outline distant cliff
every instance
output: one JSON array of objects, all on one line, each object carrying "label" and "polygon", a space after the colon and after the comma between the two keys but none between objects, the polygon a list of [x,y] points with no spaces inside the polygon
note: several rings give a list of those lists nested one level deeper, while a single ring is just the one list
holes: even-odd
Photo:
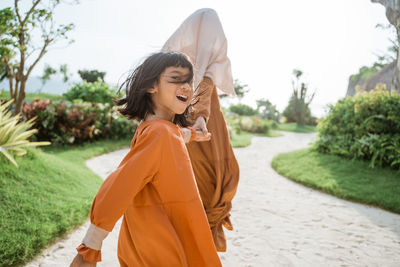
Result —
[{"label": "distant cliff", "polygon": [[[385,84],[387,89],[390,91],[392,86],[392,78],[394,74],[395,62],[386,65],[378,69],[372,67],[365,71],[367,73],[363,75],[359,74],[350,76],[346,96],[352,96],[356,94],[355,90],[356,86],[360,86],[360,91],[370,91],[375,88],[377,84]],[[360,71],[361,74],[361,68]]]}]

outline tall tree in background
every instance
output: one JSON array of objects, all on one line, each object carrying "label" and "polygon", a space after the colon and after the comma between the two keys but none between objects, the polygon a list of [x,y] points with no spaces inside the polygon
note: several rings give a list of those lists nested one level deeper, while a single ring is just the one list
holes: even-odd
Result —
[{"label": "tall tree in background", "polygon": [[[3,67],[3,74],[8,78],[11,99],[14,99],[15,107],[15,113],[20,113],[25,96],[26,83],[33,69],[46,53],[51,46],[60,40],[64,40],[68,41],[67,33],[73,29],[74,24],[62,25],[55,25],[53,16],[55,7],[60,4],[61,0],[33,0],[30,5],[24,2],[23,6],[27,7],[25,13],[21,9],[21,4],[19,0],[14,0],[14,6],[0,10],[0,66],[0,74]],[[39,35],[41,40],[39,45],[33,39],[38,39]]]},{"label": "tall tree in background", "polygon": [[293,72],[294,79],[292,79],[293,93],[289,101],[288,105],[285,109],[283,113],[287,120],[287,122],[295,122],[301,124],[314,124],[315,118],[311,117],[311,112],[309,106],[313,99],[315,94],[315,92],[310,96],[307,95],[308,86],[303,82],[301,81],[301,77],[304,73],[300,70],[294,69]]},{"label": "tall tree in background", "polygon": [[277,109],[275,105],[274,105],[267,99],[263,99],[265,98],[256,100],[257,108],[257,110],[261,117],[265,119],[272,120],[279,122],[280,117],[280,113]]},{"label": "tall tree in background", "polygon": [[83,80],[87,82],[95,82],[99,80],[101,80],[103,83],[104,81],[104,77],[106,73],[107,72],[103,72],[96,70],[79,70],[78,73],[82,79]]},{"label": "tall tree in background", "polygon": [[240,101],[244,96],[245,94],[249,92],[249,89],[247,84],[241,84],[239,80],[237,79],[235,79],[234,82],[234,89],[236,94]]},{"label": "tall tree in background", "polygon": [[[379,3],[383,5],[386,9],[386,16],[389,21],[394,27],[396,29],[397,37],[397,44],[400,44],[400,1],[398,0],[371,0],[371,2],[375,3]],[[396,90],[400,90],[400,62],[399,57],[400,59],[399,50],[397,53],[396,63],[392,83],[392,87]]]}]

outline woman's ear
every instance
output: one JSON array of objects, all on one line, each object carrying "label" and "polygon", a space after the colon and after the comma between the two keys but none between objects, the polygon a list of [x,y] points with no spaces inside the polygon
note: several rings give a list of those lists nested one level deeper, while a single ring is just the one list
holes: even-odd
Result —
[{"label": "woman's ear", "polygon": [[147,90],[147,93],[154,94],[158,92],[158,83],[156,82],[154,82],[153,86]]}]

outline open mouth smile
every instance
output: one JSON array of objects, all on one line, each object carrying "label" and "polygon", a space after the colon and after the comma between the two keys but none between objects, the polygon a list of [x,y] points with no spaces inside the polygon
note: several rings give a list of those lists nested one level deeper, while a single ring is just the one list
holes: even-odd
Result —
[{"label": "open mouth smile", "polygon": [[186,103],[188,99],[188,96],[181,94],[180,94],[176,96],[178,100],[182,101],[182,102]]}]

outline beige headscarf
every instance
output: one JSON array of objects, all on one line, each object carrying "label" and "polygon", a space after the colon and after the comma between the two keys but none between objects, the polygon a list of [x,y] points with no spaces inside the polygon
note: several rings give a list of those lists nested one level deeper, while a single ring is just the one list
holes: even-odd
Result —
[{"label": "beige headscarf", "polygon": [[161,51],[168,51],[181,52],[188,55],[194,65],[194,85],[196,89],[204,76],[211,78],[217,88],[226,94],[235,96],[230,60],[227,56],[227,41],[221,23],[215,10],[208,8],[204,8],[196,11],[184,21],[181,25],[167,41]]}]

